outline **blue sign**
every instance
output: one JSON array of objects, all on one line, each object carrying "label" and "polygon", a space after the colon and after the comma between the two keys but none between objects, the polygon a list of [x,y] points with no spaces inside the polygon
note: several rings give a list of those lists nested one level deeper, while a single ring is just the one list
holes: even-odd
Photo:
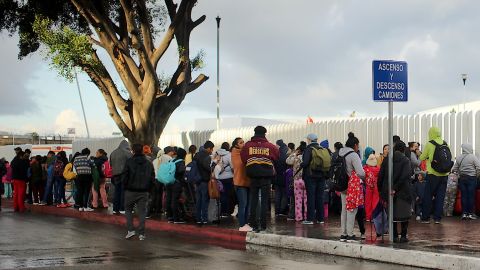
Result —
[{"label": "blue sign", "polygon": [[408,80],[407,63],[403,61],[390,61],[376,60],[372,62],[373,86],[373,101],[394,102],[404,102],[408,101]]}]

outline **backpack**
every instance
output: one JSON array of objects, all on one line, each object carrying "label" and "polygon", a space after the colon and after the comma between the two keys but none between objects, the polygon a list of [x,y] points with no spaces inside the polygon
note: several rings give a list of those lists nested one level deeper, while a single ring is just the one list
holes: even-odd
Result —
[{"label": "backpack", "polygon": [[97,169],[96,165],[91,165],[91,170],[93,182],[93,186],[96,191],[98,192],[100,189],[100,182],[101,178],[99,170]]},{"label": "backpack", "polygon": [[108,160],[103,163],[102,168],[103,173],[106,178],[112,178],[113,174],[112,172],[112,168],[110,162]]},{"label": "backpack", "polygon": [[349,154],[354,153],[354,151],[350,151],[343,156],[339,156],[333,161],[330,172],[332,188],[336,191],[342,192],[348,189],[348,179],[349,178],[347,172],[345,159]]},{"label": "backpack", "polygon": [[60,177],[58,176],[63,176],[64,169],[64,165],[62,161],[59,159],[57,159],[54,164],[53,167],[54,165],[54,176]]},{"label": "backpack", "polygon": [[76,174],[73,170],[73,165],[74,164],[70,163],[66,165],[63,173],[63,177],[68,181],[71,181],[75,179],[76,178]]},{"label": "backpack", "polygon": [[329,172],[330,171],[331,163],[331,158],[330,154],[328,150],[322,147],[318,148],[312,147],[312,158],[309,165],[310,170],[312,174],[313,175],[317,175],[320,173],[323,175]]},{"label": "backpack", "polygon": [[450,172],[454,164],[452,160],[452,155],[450,150],[448,146],[445,141],[444,141],[442,145],[440,145],[433,140],[429,141],[435,146],[434,154],[433,155],[433,159],[431,162],[431,167],[436,171],[440,173],[446,173]]},{"label": "backpack", "polygon": [[169,162],[168,162],[161,164],[158,169],[156,175],[156,179],[160,182],[166,185],[168,185],[174,183],[175,181],[176,164],[181,161],[183,159],[179,159],[175,161],[170,160]]},{"label": "backpack", "polygon": [[197,184],[201,182],[202,180],[197,163],[194,159],[191,163],[186,166],[185,179],[186,182],[189,183],[193,183]]}]

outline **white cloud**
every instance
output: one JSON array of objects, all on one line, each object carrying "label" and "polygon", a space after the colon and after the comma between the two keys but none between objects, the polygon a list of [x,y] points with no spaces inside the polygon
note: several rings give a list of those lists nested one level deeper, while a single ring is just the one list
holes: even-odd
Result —
[{"label": "white cloud", "polygon": [[436,58],[440,47],[439,43],[434,40],[430,34],[422,38],[418,38],[410,41],[405,44],[402,49],[400,54],[399,59],[405,59],[417,57],[426,57],[430,59]]}]

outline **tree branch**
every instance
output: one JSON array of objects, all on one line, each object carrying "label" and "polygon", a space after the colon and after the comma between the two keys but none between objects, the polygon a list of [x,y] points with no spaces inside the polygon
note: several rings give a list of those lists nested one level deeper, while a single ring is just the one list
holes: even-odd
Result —
[{"label": "tree branch", "polygon": [[153,52],[154,48],[152,34],[151,36],[151,31],[150,22],[148,21],[148,17],[149,17],[146,5],[144,0],[136,0],[140,21],[141,29],[143,40],[144,45],[147,52],[147,55],[150,57]]},{"label": "tree branch", "polygon": [[91,43],[98,46],[104,48],[105,50],[105,45],[103,44],[99,41],[90,36],[88,36],[88,38],[90,42]]},{"label": "tree branch", "polygon": [[190,27],[190,31],[192,30],[205,21],[206,17],[205,15],[202,15],[200,18],[194,21],[189,25],[191,25]]},{"label": "tree branch", "polygon": [[192,92],[202,85],[203,83],[209,79],[209,77],[204,75],[205,74],[201,74],[191,83],[190,83],[187,89],[187,94]]},{"label": "tree branch", "polygon": [[167,30],[163,38],[158,47],[153,53],[151,59],[151,61],[155,70],[156,70],[159,61],[165,53],[169,47],[174,37],[175,29],[171,25]]}]

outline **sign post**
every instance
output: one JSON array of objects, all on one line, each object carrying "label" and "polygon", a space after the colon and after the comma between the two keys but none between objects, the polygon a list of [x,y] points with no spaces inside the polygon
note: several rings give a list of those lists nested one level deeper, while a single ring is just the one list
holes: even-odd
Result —
[{"label": "sign post", "polygon": [[389,238],[390,242],[393,242],[393,196],[392,192],[393,172],[393,155],[394,151],[393,138],[393,102],[408,102],[408,80],[407,63],[403,61],[394,61],[376,60],[372,62],[373,87],[373,100],[379,102],[388,102],[388,121],[389,119],[388,130],[389,151],[388,158],[388,173],[389,207]]}]

